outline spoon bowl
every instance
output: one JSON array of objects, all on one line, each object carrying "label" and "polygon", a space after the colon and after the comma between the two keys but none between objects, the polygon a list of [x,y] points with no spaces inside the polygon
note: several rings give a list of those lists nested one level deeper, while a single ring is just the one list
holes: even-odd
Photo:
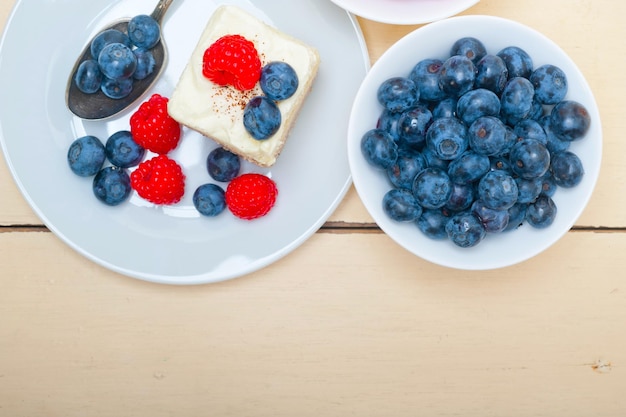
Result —
[{"label": "spoon bowl", "polygon": [[[167,60],[167,49],[162,35],[160,41],[151,50],[155,60],[154,71],[146,78],[139,80],[134,80],[132,92],[124,98],[118,99],[109,98],[101,91],[91,94],[84,93],[78,89],[74,80],[78,67],[84,60],[92,59],[90,48],[91,39],[87,44],[74,65],[69,77],[66,90],[66,103],[69,110],[78,117],[89,120],[102,120],[116,115],[130,106],[140,98],[157,80],[165,67]],[[166,12],[173,0],[160,0],[151,15],[160,25]],[[99,32],[109,29],[116,29],[126,34],[130,18],[114,22]]]}]

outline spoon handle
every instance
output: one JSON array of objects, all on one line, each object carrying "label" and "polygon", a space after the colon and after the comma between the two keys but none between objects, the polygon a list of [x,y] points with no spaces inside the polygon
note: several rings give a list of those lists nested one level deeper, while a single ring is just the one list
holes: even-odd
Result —
[{"label": "spoon handle", "polygon": [[151,17],[155,19],[156,21],[160,23],[164,16],[167,10],[173,1],[174,0],[159,0],[154,10],[151,15]]}]

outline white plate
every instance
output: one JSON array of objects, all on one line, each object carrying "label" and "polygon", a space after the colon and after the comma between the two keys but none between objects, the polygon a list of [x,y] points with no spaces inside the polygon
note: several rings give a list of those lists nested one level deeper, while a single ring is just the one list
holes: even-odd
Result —
[{"label": "white plate", "polygon": [[480,0],[331,0],[337,5],[359,16],[375,21],[392,24],[421,24],[443,19],[457,14],[475,5]]},{"label": "white plate", "polygon": [[276,205],[267,217],[252,221],[239,220],[227,211],[215,218],[200,217],[192,205],[191,197],[196,187],[210,180],[205,167],[206,155],[216,144],[185,129],[181,144],[172,156],[183,165],[187,177],[186,194],[181,203],[171,207],[152,207],[136,197],[118,207],[108,207],[98,202],[92,194],[91,180],[74,176],[66,164],[67,149],[74,138],[91,133],[104,140],[117,130],[128,129],[129,111],[107,122],[83,121],[71,115],[64,103],[66,81],[74,61],[88,39],[109,21],[151,11],[157,1],[129,0],[113,2],[106,0],[47,2],[36,0],[19,0],[9,20],[0,49],[0,138],[6,161],[23,195],[48,228],[70,246],[88,258],[116,272],[144,280],[173,284],[195,284],[213,282],[240,276],[262,268],[291,252],[315,232],[339,204],[351,184],[345,141],[349,113],[354,96],[369,67],[369,58],[359,27],[349,14],[329,2],[306,0],[295,2],[276,2],[272,0],[233,1],[175,0],[164,19],[164,36],[170,55],[170,66],[149,95],[154,92],[169,96],[207,21],[218,4],[236,4],[254,13],[269,23],[317,48],[323,61],[317,79],[278,162],[270,169],[260,169],[246,163],[244,170],[265,173],[276,181],[280,192]]},{"label": "white plate", "polygon": [[[434,263],[453,268],[469,270],[484,270],[505,267],[524,261],[538,254],[559,240],[574,224],[588,203],[598,179],[602,156],[602,129],[599,111],[591,90],[583,75],[575,64],[559,46],[538,32],[517,22],[490,16],[460,16],[432,23],[410,33],[389,48],[373,65],[357,94],[350,118],[348,137],[348,155],[355,188],[368,211],[379,226],[397,243],[412,253]],[[532,56],[535,67],[550,63],[558,66],[567,74],[569,86],[567,99],[575,100],[586,106],[592,121],[586,137],[571,144],[570,150],[574,151],[584,163],[585,175],[581,183],[570,189],[559,188],[554,196],[558,211],[554,224],[545,229],[535,229],[526,224],[514,231],[498,234],[490,234],[479,244],[472,248],[463,249],[456,246],[449,240],[437,241],[429,239],[412,223],[407,224],[393,221],[382,211],[382,197],[392,187],[383,172],[375,169],[365,161],[360,148],[360,142],[364,133],[374,127],[382,109],[376,98],[377,89],[383,81],[393,76],[407,76],[418,61],[428,58],[446,59],[454,41],[465,36],[474,36],[485,44],[488,53],[495,54],[504,47],[514,45],[524,49]]]}]

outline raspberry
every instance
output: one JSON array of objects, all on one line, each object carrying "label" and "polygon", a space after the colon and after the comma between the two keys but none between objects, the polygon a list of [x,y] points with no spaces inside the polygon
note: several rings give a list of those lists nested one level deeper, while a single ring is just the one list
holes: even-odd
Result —
[{"label": "raspberry", "polygon": [[134,114],[130,117],[130,128],[133,138],[139,145],[148,150],[158,154],[166,154],[172,150],[178,145],[181,135],[181,127],[179,123],[170,116],[167,111],[168,98],[160,96],[159,94],[154,94],[148,101],[144,102]]},{"label": "raspberry", "polygon": [[131,186],[142,198],[155,204],[165,205],[174,204],[180,201],[184,193],[185,177],[180,166],[173,160],[164,155],[159,155],[141,163],[131,174]]},{"label": "raspberry", "polygon": [[237,89],[243,91],[252,89],[260,79],[261,73],[261,62],[257,51],[253,43],[240,35],[225,35],[213,43],[205,52],[203,58],[203,75],[215,83],[222,86],[231,85]]},{"label": "raspberry", "polygon": [[230,211],[236,216],[242,219],[251,220],[261,217],[267,214],[275,204],[278,191],[273,180],[263,174],[250,173],[239,175],[228,184],[225,195],[226,204]]}]

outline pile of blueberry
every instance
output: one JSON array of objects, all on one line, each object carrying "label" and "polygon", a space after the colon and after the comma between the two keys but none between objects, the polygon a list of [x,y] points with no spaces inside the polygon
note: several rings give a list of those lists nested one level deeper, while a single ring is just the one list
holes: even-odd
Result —
[{"label": "pile of blueberry", "polygon": [[[145,154],[145,149],[136,143],[129,131],[118,131],[110,136],[104,145],[98,137],[90,135],[81,137],[73,141],[68,150],[67,158],[70,169],[77,175],[83,177],[93,177],[92,189],[96,198],[107,205],[114,206],[118,205],[126,200],[131,192],[130,177],[126,169],[139,165]],[[111,165],[105,166],[107,159]]]},{"label": "pile of blueberry", "polygon": [[134,81],[144,79],[154,72],[155,59],[151,50],[159,43],[161,35],[160,25],[155,19],[147,15],[139,15],[132,18],[128,25],[128,34],[116,29],[107,29],[98,34],[93,40],[90,46],[91,58],[80,63],[74,77],[75,86],[84,94],[94,94],[101,90],[108,98],[117,99],[125,97],[131,93]]},{"label": "pile of blueberry", "polygon": [[584,138],[592,121],[587,110],[581,103],[566,99],[568,84],[566,74],[557,66],[548,64],[535,68],[529,53],[513,45],[490,55],[481,40],[465,36],[454,43],[447,59],[425,59],[417,63],[409,74],[385,80],[378,89],[377,98],[383,108],[376,127],[366,132],[361,141],[361,151],[368,162],[385,173],[391,185],[382,202],[385,213],[394,220],[415,223],[426,236],[435,239],[449,239],[460,247],[474,247],[489,234],[511,231],[526,223],[535,228],[544,228],[553,223],[558,210],[552,198],[558,187],[574,187],[583,179],[584,171],[580,158],[569,149],[571,142]]},{"label": "pile of blueberry", "polygon": [[282,119],[281,113],[276,102],[288,99],[296,92],[299,82],[296,72],[289,64],[279,61],[269,63],[262,68],[259,83],[262,90],[265,95],[255,96],[249,101],[244,109],[243,122],[246,129],[251,136],[258,140],[264,140],[274,135],[281,125]]}]

